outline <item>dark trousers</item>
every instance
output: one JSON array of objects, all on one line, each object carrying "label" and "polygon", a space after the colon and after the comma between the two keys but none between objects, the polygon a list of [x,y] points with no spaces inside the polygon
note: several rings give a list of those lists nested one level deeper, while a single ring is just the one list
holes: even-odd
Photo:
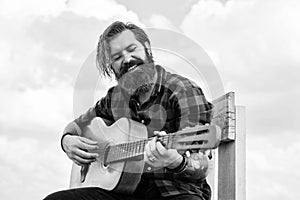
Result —
[{"label": "dark trousers", "polygon": [[151,193],[150,193],[127,195],[115,193],[98,188],[92,187],[88,187],[90,188],[82,188],[66,190],[61,191],[53,193],[47,196],[44,200],[151,200],[201,200],[201,198],[194,195],[188,195],[188,194],[165,198],[157,194]]},{"label": "dark trousers", "polygon": [[91,187],[79,188],[67,190],[56,192],[47,196],[44,200],[151,200],[204,200],[200,197],[195,195],[190,194],[186,194],[178,195],[170,197],[162,197],[157,187],[153,180],[144,177],[149,176],[144,174],[134,193],[131,195],[127,195],[105,190],[97,187]]},{"label": "dark trousers", "polygon": [[178,195],[171,197],[162,197],[154,181],[150,181],[144,178],[142,178],[135,191],[132,195],[126,195],[105,190],[100,188],[94,187],[89,187],[66,190],[56,192],[47,196],[44,200],[204,200],[200,197],[195,195],[190,194],[186,194]]}]

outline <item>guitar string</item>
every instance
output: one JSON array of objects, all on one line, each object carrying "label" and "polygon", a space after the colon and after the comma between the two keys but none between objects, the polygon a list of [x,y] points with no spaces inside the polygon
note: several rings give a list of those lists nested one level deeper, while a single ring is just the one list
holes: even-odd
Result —
[{"label": "guitar string", "polygon": [[[146,142],[150,141],[153,137],[138,141],[133,141],[119,144],[113,145],[112,144],[112,149],[109,150],[111,151],[114,156],[111,157],[111,160],[117,160],[129,158],[142,154],[144,150],[144,146],[146,145]],[[170,146],[171,137],[175,137],[175,133],[172,134],[170,134],[163,136],[162,135],[159,139],[165,144]],[[142,142],[142,146],[141,144],[136,144],[141,142]],[[138,146],[139,150],[139,151],[136,150]],[[201,131],[205,130],[204,131],[208,129],[205,129],[205,128]],[[139,148],[140,146],[141,148],[141,149]]]},{"label": "guitar string", "polygon": [[[116,161],[129,158],[143,154],[146,143],[152,139],[153,137],[146,139],[124,143],[113,145],[111,145],[107,156],[109,157],[109,161]],[[171,145],[172,145],[170,141],[172,141],[171,138],[171,137],[175,137],[175,133],[170,134],[166,135],[160,137],[159,139],[165,144],[170,146]],[[101,155],[103,159],[104,157],[107,152],[105,151],[101,151]],[[138,151],[137,149],[138,146]]]},{"label": "guitar string", "polygon": [[[143,140],[134,141],[126,143],[115,145],[112,146],[113,149],[110,149],[110,151],[114,151],[117,153],[113,153],[114,155],[114,159],[111,158],[111,160],[119,160],[123,158],[125,159],[128,158],[140,155],[141,154],[143,154],[145,145],[146,145],[146,142],[150,141],[153,137],[152,138],[148,138]],[[169,139],[174,136],[174,134],[171,134],[161,137],[163,143],[166,143],[171,140]],[[139,150],[135,150],[137,149],[138,146],[139,148]]]},{"label": "guitar string", "polygon": [[[115,145],[111,145],[108,153],[106,151],[106,149],[105,149],[99,153],[102,158],[106,156],[106,155],[104,154],[112,153],[113,155],[112,157],[116,159],[117,160],[124,157],[126,158],[129,158],[136,155],[128,155],[129,152],[130,153],[135,150],[136,150],[135,146],[141,147],[137,153],[138,154],[142,154],[143,151],[146,144],[146,142],[150,141],[153,137],[142,140],[134,141],[126,143],[117,144]],[[185,118],[189,118],[192,116],[198,115],[200,117],[201,114],[203,114],[211,112],[213,116],[213,110],[215,109],[209,109],[211,110],[204,111],[200,113],[187,116],[183,116],[176,118],[179,119]],[[170,133],[172,134],[169,134],[164,137],[162,137],[163,139],[167,138],[167,142],[166,140],[165,143],[168,142],[169,144],[170,136],[175,133]],[[141,143],[142,141],[142,144],[136,144],[137,142]],[[124,156],[124,153],[127,153],[127,155],[126,155]]]}]

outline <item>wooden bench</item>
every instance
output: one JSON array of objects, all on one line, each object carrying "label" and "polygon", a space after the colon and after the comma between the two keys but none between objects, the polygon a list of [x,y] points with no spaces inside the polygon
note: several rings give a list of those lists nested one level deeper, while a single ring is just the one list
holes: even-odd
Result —
[{"label": "wooden bench", "polygon": [[235,105],[235,96],[234,92],[230,92],[219,98],[214,100],[213,99],[214,111],[212,123],[219,125],[222,130],[221,142],[218,148],[212,151],[213,157],[211,164],[211,170],[208,179],[213,191],[213,200],[242,200],[246,199],[245,180],[245,162],[246,150],[245,119],[245,107]]}]

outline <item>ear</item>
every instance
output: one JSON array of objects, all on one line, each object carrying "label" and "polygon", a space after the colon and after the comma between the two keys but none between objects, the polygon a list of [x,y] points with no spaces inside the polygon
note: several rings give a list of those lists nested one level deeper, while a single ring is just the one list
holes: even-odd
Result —
[{"label": "ear", "polygon": [[144,43],[145,47],[145,48],[149,55],[152,55],[152,52],[150,44],[147,42]]}]

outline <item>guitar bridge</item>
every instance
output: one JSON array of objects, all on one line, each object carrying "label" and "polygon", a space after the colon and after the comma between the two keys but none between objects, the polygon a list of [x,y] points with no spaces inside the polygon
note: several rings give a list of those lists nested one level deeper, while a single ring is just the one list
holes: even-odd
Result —
[{"label": "guitar bridge", "polygon": [[90,166],[90,164],[86,164],[86,165],[81,166],[80,175],[80,182],[83,183],[84,182]]}]

